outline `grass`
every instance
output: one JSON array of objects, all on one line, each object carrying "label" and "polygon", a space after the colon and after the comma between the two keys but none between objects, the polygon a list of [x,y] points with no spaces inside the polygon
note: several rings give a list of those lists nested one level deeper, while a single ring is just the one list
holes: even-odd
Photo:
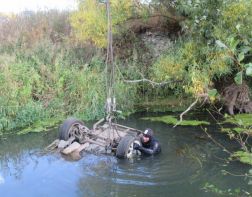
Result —
[{"label": "grass", "polygon": [[[22,60],[21,62],[11,63],[0,67],[0,120],[0,133],[12,131],[22,128],[17,134],[24,134],[30,132],[37,132],[45,130],[48,126],[52,126],[51,121],[60,119],[63,117],[72,116],[77,117],[83,120],[95,120],[105,116],[106,86],[105,75],[106,75],[104,62],[100,59],[94,58],[88,67],[67,67],[57,64],[53,65],[35,64],[29,61]],[[117,108],[123,111],[127,114],[133,111],[133,105],[136,99],[136,86],[132,86],[124,83],[117,79],[115,84],[117,103]]]}]

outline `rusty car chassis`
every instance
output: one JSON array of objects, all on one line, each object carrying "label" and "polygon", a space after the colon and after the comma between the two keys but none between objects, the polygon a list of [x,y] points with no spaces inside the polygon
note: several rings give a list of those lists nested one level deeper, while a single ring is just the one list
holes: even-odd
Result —
[{"label": "rusty car chassis", "polygon": [[137,129],[118,124],[104,118],[100,120],[93,125],[92,129],[90,129],[81,121],[77,119],[73,118],[68,118],[60,125],[59,130],[59,139],[55,140],[52,144],[47,147],[48,150],[53,148],[57,148],[60,152],[66,155],[73,154],[71,153],[78,154],[82,152],[89,152],[97,154],[112,154],[121,159],[126,158],[131,158],[136,155],[140,155],[140,152],[133,149],[134,143],[141,144],[140,138],[142,131]]}]

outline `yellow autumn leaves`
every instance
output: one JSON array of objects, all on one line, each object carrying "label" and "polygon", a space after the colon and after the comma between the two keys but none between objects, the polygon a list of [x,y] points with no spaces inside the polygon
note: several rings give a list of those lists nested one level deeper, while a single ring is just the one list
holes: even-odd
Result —
[{"label": "yellow autumn leaves", "polygon": [[[79,3],[79,10],[72,14],[71,19],[71,24],[73,28],[78,39],[82,41],[89,41],[95,44],[97,47],[102,48],[106,47],[107,43],[107,26],[106,3],[101,3],[96,0],[86,0]],[[110,0],[111,6],[112,24],[114,25],[113,30],[114,35],[118,31],[115,27],[115,25],[119,24],[126,20],[131,16],[131,11],[133,4],[133,0]]]},{"label": "yellow autumn leaves", "polygon": [[186,93],[191,94],[195,96],[207,93],[208,89],[212,87],[212,79],[215,77],[220,77],[230,72],[230,67],[227,61],[228,56],[227,51],[223,50],[221,51],[213,50],[206,46],[202,45],[198,43],[189,41],[184,43],[179,44],[170,49],[165,55],[161,56],[157,62],[153,66],[154,79],[160,81],[179,81],[183,88]]}]

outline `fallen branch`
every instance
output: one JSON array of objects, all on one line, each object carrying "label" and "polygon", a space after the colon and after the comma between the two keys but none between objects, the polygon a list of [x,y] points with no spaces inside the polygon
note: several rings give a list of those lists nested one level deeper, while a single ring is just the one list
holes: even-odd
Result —
[{"label": "fallen branch", "polygon": [[192,109],[193,106],[196,105],[199,99],[198,96],[197,98],[185,111],[180,114],[180,120],[172,127],[174,128],[178,125],[183,121],[183,115],[185,114]]},{"label": "fallen branch", "polygon": [[201,127],[204,132],[205,132],[208,137],[209,138],[217,145],[223,149],[225,151],[231,155],[233,154],[228,150],[227,149],[227,148],[215,140],[206,130],[207,129],[204,129]]},{"label": "fallen branch", "polygon": [[142,77],[142,79],[133,80],[129,80],[125,79],[117,64],[116,63],[116,67],[118,71],[121,76],[122,80],[126,83],[134,83],[147,82],[151,84],[152,86],[153,87],[158,86],[162,86],[167,84],[176,83],[182,82],[183,80],[166,81],[160,82],[156,82],[149,79],[146,79],[141,72],[140,74]]},{"label": "fallen branch", "polygon": [[137,80],[127,80],[123,79],[124,82],[129,83],[135,83],[146,82],[150,83],[153,87],[156,86],[161,86],[172,83],[178,83],[183,81],[181,80],[171,81],[157,82],[144,78]]},{"label": "fallen branch", "polygon": [[222,170],[222,172],[228,174],[232,176],[239,177],[245,177],[252,178],[252,176],[250,176],[250,175],[246,173],[247,174],[234,174],[228,171],[224,170]]},{"label": "fallen branch", "polygon": [[196,99],[185,111],[180,114],[180,120],[172,127],[174,128],[178,125],[183,121],[183,116],[189,111],[197,104],[199,99],[201,98],[205,98],[204,101],[205,102],[208,96],[207,94],[199,94]]},{"label": "fallen branch", "polygon": [[[152,14],[148,16],[148,20],[149,19],[157,17],[164,18],[175,21],[175,22],[179,22],[184,20],[187,18],[183,16],[167,15],[163,14],[159,13],[160,14],[156,13],[156,14]],[[133,16],[135,17],[131,17],[126,20],[126,22],[137,20],[145,20],[145,16]]]}]

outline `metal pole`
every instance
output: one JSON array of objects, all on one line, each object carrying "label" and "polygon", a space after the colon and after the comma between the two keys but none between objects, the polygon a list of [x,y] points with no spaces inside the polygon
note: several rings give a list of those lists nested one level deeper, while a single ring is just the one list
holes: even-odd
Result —
[{"label": "metal pole", "polygon": [[110,2],[111,1],[107,0],[106,5],[107,15],[108,25],[107,40],[108,38],[107,49],[107,55],[106,64],[107,78],[108,76],[107,83],[107,99],[106,104],[107,110],[106,108],[107,114],[107,121],[109,122],[108,139],[109,139],[108,143],[110,143],[111,139],[110,133],[112,130],[112,113],[114,109],[115,104],[114,101],[116,99],[112,98],[114,97],[114,78],[113,51],[112,29],[111,16],[111,11]]}]

